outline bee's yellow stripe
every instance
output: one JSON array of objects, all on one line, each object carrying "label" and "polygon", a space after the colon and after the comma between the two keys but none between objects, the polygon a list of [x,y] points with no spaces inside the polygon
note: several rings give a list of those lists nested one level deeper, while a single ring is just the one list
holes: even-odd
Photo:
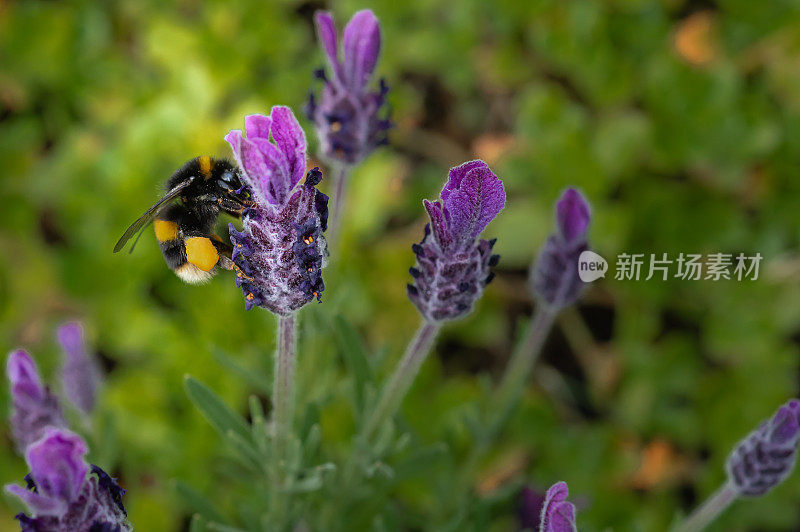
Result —
[{"label": "bee's yellow stripe", "polygon": [[211,157],[207,156],[199,156],[198,159],[199,168],[201,173],[205,179],[209,179],[211,177],[212,161]]},{"label": "bee's yellow stripe", "polygon": [[178,227],[177,223],[171,221],[155,220],[154,225],[155,233],[156,237],[159,242],[165,242],[177,239],[178,237]]},{"label": "bee's yellow stripe", "polygon": [[219,259],[219,254],[209,238],[203,237],[190,237],[185,240],[186,256],[189,263],[193,264],[203,271],[210,271],[217,263]]}]

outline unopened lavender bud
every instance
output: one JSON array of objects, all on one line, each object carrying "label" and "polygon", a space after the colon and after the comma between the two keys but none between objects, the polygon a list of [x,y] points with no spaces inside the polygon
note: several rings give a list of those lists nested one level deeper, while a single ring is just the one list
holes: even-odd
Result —
[{"label": "unopened lavender bud", "polygon": [[6,491],[18,497],[27,505],[30,515],[22,513],[16,516],[23,531],[73,532],[78,531],[127,531],[132,529],[127,522],[122,500],[125,491],[110,477],[97,466],[89,466],[84,459],[88,449],[85,443],[78,435],[66,430],[49,428],[41,439],[30,446],[25,454],[31,473],[25,477],[26,487],[18,485],[6,485]]},{"label": "unopened lavender bud", "polygon": [[539,532],[574,532],[577,530],[575,522],[575,509],[574,505],[566,500],[568,493],[568,485],[564,482],[558,482],[549,488],[546,494],[540,518]]},{"label": "unopened lavender bud", "polygon": [[330,159],[348,165],[357,164],[378,146],[387,142],[387,131],[392,125],[386,116],[380,117],[385,104],[388,88],[382,79],[378,91],[369,91],[367,87],[376,65],[381,45],[380,25],[371,10],[363,10],[356,13],[345,28],[342,44],[343,52],[341,61],[339,55],[339,45],[333,20],[328,12],[318,12],[315,17],[318,38],[331,66],[332,74],[327,77],[323,71],[315,71],[315,77],[323,80],[324,86],[319,100],[311,93],[306,109],[309,118],[315,125],[323,154]]},{"label": "unopened lavender bud", "polygon": [[763,422],[758,428],[737,444],[729,456],[726,465],[726,469],[729,481],[739,495],[755,497],[762,496],[779,484],[789,475],[795,464],[797,457],[797,449],[800,438],[800,400],[790,400],[779,408],[773,417]]},{"label": "unopened lavender bud", "polygon": [[232,258],[237,267],[237,285],[243,290],[246,308],[260,306],[282,316],[288,316],[315,298],[320,301],[324,285],[321,275],[328,249],[322,233],[327,228],[328,198],[315,188],[323,177],[316,167],[307,173],[304,184],[300,184],[306,165],[306,141],[304,133],[289,107],[277,106],[272,108],[270,116],[250,115],[245,118],[245,134],[239,130],[232,130],[226,138],[242,171],[242,175],[257,204],[244,213],[241,233],[230,224],[230,235],[234,248]]},{"label": "unopened lavender bud", "polygon": [[440,195],[440,201],[423,201],[431,221],[421,242],[412,246],[416,259],[415,271],[420,273],[415,276],[412,272],[413,284],[408,285],[408,296],[425,319],[432,322],[458,319],[469,313],[487,285],[493,279],[490,263],[496,264],[499,257],[493,256],[491,252],[494,242],[477,238],[490,221],[495,218],[505,204],[505,193],[502,182],[483,161],[475,160],[463,164],[450,170],[448,180]]},{"label": "unopened lavender bud", "polygon": [[9,379],[12,403],[11,430],[18,452],[23,453],[28,446],[42,437],[48,427],[62,428],[67,426],[57,399],[42,382],[35,363],[25,350],[17,350],[10,353],[7,363],[7,375]]},{"label": "unopened lavender bud", "polygon": [[577,190],[571,188],[566,190],[556,205],[556,230],[547,240],[531,270],[531,284],[535,297],[543,304],[556,311],[574,303],[580,295],[583,285],[578,272],[578,260],[582,252],[588,249],[586,233],[591,218],[589,204]]},{"label": "unopened lavender bud", "polygon": [[101,379],[99,369],[96,362],[88,352],[86,344],[82,325],[77,322],[69,322],[60,326],[57,331],[57,338],[63,350],[63,361],[60,374],[63,391],[66,398],[87,415],[93,411]]}]

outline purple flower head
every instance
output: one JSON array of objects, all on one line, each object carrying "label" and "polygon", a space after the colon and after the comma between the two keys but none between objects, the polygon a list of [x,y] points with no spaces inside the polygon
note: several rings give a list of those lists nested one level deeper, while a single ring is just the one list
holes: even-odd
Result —
[{"label": "purple flower head", "polygon": [[577,530],[575,522],[575,508],[573,504],[566,501],[568,494],[568,485],[564,482],[558,482],[549,488],[546,494],[540,517],[539,528],[539,532],[574,532]]},{"label": "purple flower head", "polygon": [[555,206],[557,231],[549,237],[531,271],[531,282],[532,288],[539,301],[555,310],[559,310],[575,302],[580,295],[583,285],[578,274],[578,260],[582,252],[588,249],[586,233],[591,217],[589,204],[577,190],[569,188],[563,194]]},{"label": "purple flower head", "polygon": [[87,449],[85,442],[77,435],[66,430],[49,428],[41,439],[30,446],[26,454],[26,459],[31,473],[25,477],[27,486],[7,485],[4,489],[20,498],[28,507],[31,515],[21,514],[16,516],[23,531],[50,531],[54,532],[108,530],[132,530],[126,521],[126,514],[121,500],[124,490],[110,477],[98,467],[88,465],[84,459]]},{"label": "purple flower head", "polygon": [[498,214],[505,204],[505,193],[502,182],[483,161],[475,160],[450,169],[448,181],[440,194],[441,201],[422,201],[432,221],[426,226],[425,235],[420,243],[412,246],[417,259],[416,266],[409,269],[414,283],[408,285],[409,296],[425,319],[433,322],[456,319],[468,314],[494,275],[490,270],[499,261],[499,256],[490,253],[495,241],[476,240],[485,227]]},{"label": "purple flower head", "polygon": [[387,117],[378,117],[386,101],[388,88],[382,79],[378,92],[367,91],[367,87],[377,63],[381,42],[380,25],[371,10],[363,10],[356,13],[345,28],[342,44],[343,52],[340,61],[339,44],[333,19],[329,12],[317,12],[315,16],[318,39],[329,61],[333,75],[328,78],[321,69],[316,74],[325,82],[319,102],[312,91],[306,109],[309,119],[314,122],[320,141],[323,154],[327,157],[345,164],[355,164],[362,160],[376,147],[387,142],[387,130],[392,126]]},{"label": "purple flower head", "polygon": [[800,439],[800,401],[792,399],[780,407],[773,417],[761,423],[758,428],[737,444],[729,456],[726,465],[727,474],[729,481],[740,495],[755,497],[764,495],[784,480],[790,473],[796,461],[798,443]]},{"label": "purple flower head", "polygon": [[61,369],[61,382],[65,396],[86,415],[90,414],[95,407],[97,391],[101,380],[99,369],[95,361],[88,352],[84,339],[83,328],[79,322],[69,322],[60,326],[57,331],[57,338],[62,348],[64,357]]},{"label": "purple flower head", "polygon": [[260,306],[280,315],[289,315],[316,297],[319,301],[324,287],[321,271],[324,266],[327,247],[322,232],[327,229],[328,197],[315,189],[323,176],[317,167],[308,171],[304,184],[297,186],[305,172],[306,154],[306,140],[302,130],[289,107],[277,106],[272,108],[270,116],[252,115],[245,118],[245,133],[234,129],[226,137],[242,170],[243,179],[253,193],[257,205],[244,212],[242,232],[230,225],[230,234],[234,249],[232,258],[237,268],[237,286],[242,288],[247,309]]},{"label": "purple flower head", "polygon": [[11,421],[12,434],[18,451],[22,454],[28,446],[43,436],[46,428],[51,427],[62,428],[67,426],[57,400],[47,387],[43,385],[34,361],[24,350],[17,350],[10,353],[7,363],[7,374],[10,384],[13,405]]}]

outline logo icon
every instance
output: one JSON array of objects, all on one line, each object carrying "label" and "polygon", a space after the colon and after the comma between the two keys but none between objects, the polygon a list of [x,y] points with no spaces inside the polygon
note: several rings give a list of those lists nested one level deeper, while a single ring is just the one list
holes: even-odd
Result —
[{"label": "logo icon", "polygon": [[603,257],[592,251],[588,250],[582,252],[578,259],[578,273],[581,280],[585,283],[590,283],[604,276],[608,270],[608,263]]}]

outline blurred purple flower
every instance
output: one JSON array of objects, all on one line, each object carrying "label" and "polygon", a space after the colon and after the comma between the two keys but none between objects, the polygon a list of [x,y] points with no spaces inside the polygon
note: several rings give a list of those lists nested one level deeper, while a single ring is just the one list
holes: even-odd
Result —
[{"label": "blurred purple flower", "polygon": [[505,193],[502,182],[483,161],[475,160],[463,164],[450,170],[448,180],[440,195],[441,201],[422,201],[432,222],[425,227],[425,235],[420,243],[412,246],[417,259],[416,266],[409,269],[414,283],[408,285],[408,295],[420,312],[429,321],[434,322],[457,319],[469,313],[494,275],[490,270],[499,261],[499,255],[492,255],[491,251],[495,241],[475,240],[491,220],[495,218],[505,204]]},{"label": "blurred purple flower", "polygon": [[534,490],[527,485],[520,491],[517,511],[520,530],[531,530],[538,531],[541,519],[541,514],[545,499],[545,494]]},{"label": "blurred purple flower", "polygon": [[549,237],[531,271],[531,284],[535,294],[541,302],[554,310],[558,310],[574,303],[580,295],[583,285],[578,274],[578,260],[582,252],[588,249],[586,233],[591,217],[589,204],[577,190],[569,188],[563,194],[555,206],[557,231]]},{"label": "blurred purple flower", "polygon": [[242,288],[247,309],[259,306],[286,317],[315,298],[320,299],[324,286],[321,271],[324,266],[327,247],[322,232],[327,229],[328,198],[315,188],[323,177],[317,167],[308,172],[304,184],[298,185],[305,171],[307,139],[289,107],[274,106],[270,116],[250,115],[245,118],[246,137],[241,130],[233,130],[225,138],[231,146],[245,182],[256,200],[256,206],[244,212],[242,232],[230,225],[230,234],[234,249],[232,257],[237,267],[237,285]]},{"label": "blurred purple flower", "polygon": [[60,326],[57,331],[57,338],[63,350],[63,363],[61,369],[61,382],[64,394],[69,400],[85,414],[91,414],[96,403],[96,398],[101,380],[100,371],[95,361],[88,352],[84,338],[83,327],[79,322],[69,322]]},{"label": "blurred purple flower", "polygon": [[539,532],[573,532],[577,530],[575,523],[575,508],[573,504],[566,501],[568,494],[568,485],[564,482],[558,482],[549,488],[546,494],[540,518]]},{"label": "blurred purple flower", "polygon": [[126,521],[126,514],[121,500],[125,491],[110,477],[98,467],[88,465],[84,459],[87,449],[85,442],[77,435],[66,430],[49,428],[43,437],[28,448],[25,456],[31,472],[25,478],[27,486],[6,485],[6,491],[17,496],[28,506],[30,515],[21,513],[16,516],[23,532],[61,532],[124,531],[133,530]]},{"label": "blurred purple flower", "polygon": [[726,468],[729,481],[739,495],[755,497],[762,496],[779,484],[789,475],[795,464],[797,457],[797,449],[800,438],[800,401],[794,399],[781,406],[771,418],[761,423],[758,428],[737,444],[729,456],[726,464]]},{"label": "blurred purple flower", "polygon": [[35,362],[25,350],[17,350],[10,353],[7,362],[7,375],[11,386],[12,406],[12,416],[10,421],[12,433],[18,451],[23,454],[26,448],[32,443],[41,438],[48,427],[63,428],[67,426],[57,399],[41,381]]},{"label": "blurred purple flower", "polygon": [[320,101],[311,92],[306,110],[309,119],[314,122],[324,156],[348,165],[356,164],[362,160],[376,147],[387,142],[387,130],[392,126],[387,117],[379,117],[389,89],[382,78],[378,92],[371,92],[366,89],[376,65],[381,45],[381,35],[378,21],[371,10],[363,10],[354,14],[345,29],[342,43],[343,61],[339,57],[339,45],[333,19],[329,12],[317,12],[315,17],[318,39],[329,61],[333,74],[329,78],[321,68],[315,74],[325,82]]}]

